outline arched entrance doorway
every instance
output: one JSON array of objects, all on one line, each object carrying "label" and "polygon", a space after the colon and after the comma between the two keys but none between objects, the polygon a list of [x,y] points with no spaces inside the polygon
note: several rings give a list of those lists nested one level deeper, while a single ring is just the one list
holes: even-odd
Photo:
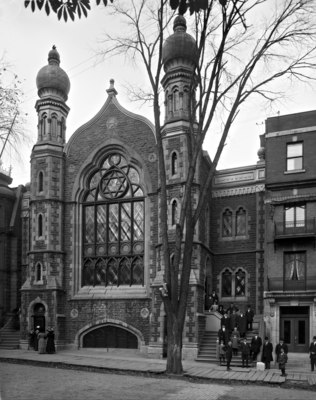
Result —
[{"label": "arched entrance doorway", "polygon": [[32,325],[35,331],[38,326],[41,331],[45,331],[45,327],[46,323],[45,318],[45,306],[41,303],[36,303],[33,308],[33,313],[32,318],[33,320]]},{"label": "arched entrance doorway", "polygon": [[117,326],[109,325],[105,325],[90,331],[84,335],[82,345],[85,348],[89,347],[92,348],[117,348],[138,349],[138,339],[134,334],[127,330],[123,328]]}]

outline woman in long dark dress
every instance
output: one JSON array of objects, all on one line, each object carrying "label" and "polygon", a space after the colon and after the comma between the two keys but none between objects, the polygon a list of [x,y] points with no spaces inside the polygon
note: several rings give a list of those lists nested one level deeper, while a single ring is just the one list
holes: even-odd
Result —
[{"label": "woman in long dark dress", "polygon": [[53,354],[55,353],[54,332],[53,328],[51,328],[48,330],[47,337],[46,352],[49,354]]},{"label": "woman in long dark dress", "polygon": [[45,332],[42,332],[40,331],[37,336],[38,340],[38,352],[39,354],[43,354],[45,353],[46,345],[46,336]]}]

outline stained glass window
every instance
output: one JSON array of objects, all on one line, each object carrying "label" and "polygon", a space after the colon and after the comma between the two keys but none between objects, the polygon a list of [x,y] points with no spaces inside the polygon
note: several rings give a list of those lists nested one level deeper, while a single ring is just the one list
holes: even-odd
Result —
[{"label": "stained glass window", "polygon": [[237,210],[236,215],[236,236],[245,236],[246,234],[246,210],[241,207]]},{"label": "stained glass window", "polygon": [[222,297],[230,297],[232,294],[232,274],[229,270],[225,270],[222,274]]},{"label": "stained glass window", "polygon": [[228,209],[227,208],[223,214],[222,223],[222,236],[225,237],[231,237],[232,235],[232,211],[231,211]]},{"label": "stained glass window", "polygon": [[102,161],[101,168],[92,174],[86,184],[86,191],[83,204],[83,254],[82,285],[97,286],[144,285],[144,193],[140,183],[141,179],[138,170],[130,165],[122,155],[113,152]]},{"label": "stained glass window", "polygon": [[240,269],[236,272],[235,277],[235,296],[237,297],[241,297],[245,296],[245,288],[246,276],[245,272],[241,269]]}]

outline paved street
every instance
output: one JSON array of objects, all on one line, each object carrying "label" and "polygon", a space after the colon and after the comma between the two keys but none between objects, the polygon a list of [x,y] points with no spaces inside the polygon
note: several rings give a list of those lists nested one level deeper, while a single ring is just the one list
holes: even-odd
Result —
[{"label": "paved street", "polygon": [[252,385],[236,385],[200,383],[184,380],[161,378],[149,378],[141,376],[87,372],[7,363],[0,363],[1,400],[35,400],[56,400],[84,400],[88,399],[95,400],[144,400],[172,400],[176,399],[187,400],[245,400],[249,399],[280,400],[315,400],[315,392],[280,388],[276,386],[271,387]]}]

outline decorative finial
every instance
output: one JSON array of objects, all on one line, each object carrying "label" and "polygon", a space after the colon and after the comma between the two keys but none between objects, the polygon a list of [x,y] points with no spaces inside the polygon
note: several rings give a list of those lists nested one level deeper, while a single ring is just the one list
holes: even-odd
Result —
[{"label": "decorative finial", "polygon": [[114,81],[115,83],[114,79],[110,79],[110,85],[109,89],[106,90],[109,96],[116,96],[118,93],[115,88],[114,85]]},{"label": "decorative finial", "polygon": [[49,64],[55,64],[59,65],[60,63],[60,56],[55,45],[53,45],[51,50],[50,51],[48,55],[48,60]]}]

